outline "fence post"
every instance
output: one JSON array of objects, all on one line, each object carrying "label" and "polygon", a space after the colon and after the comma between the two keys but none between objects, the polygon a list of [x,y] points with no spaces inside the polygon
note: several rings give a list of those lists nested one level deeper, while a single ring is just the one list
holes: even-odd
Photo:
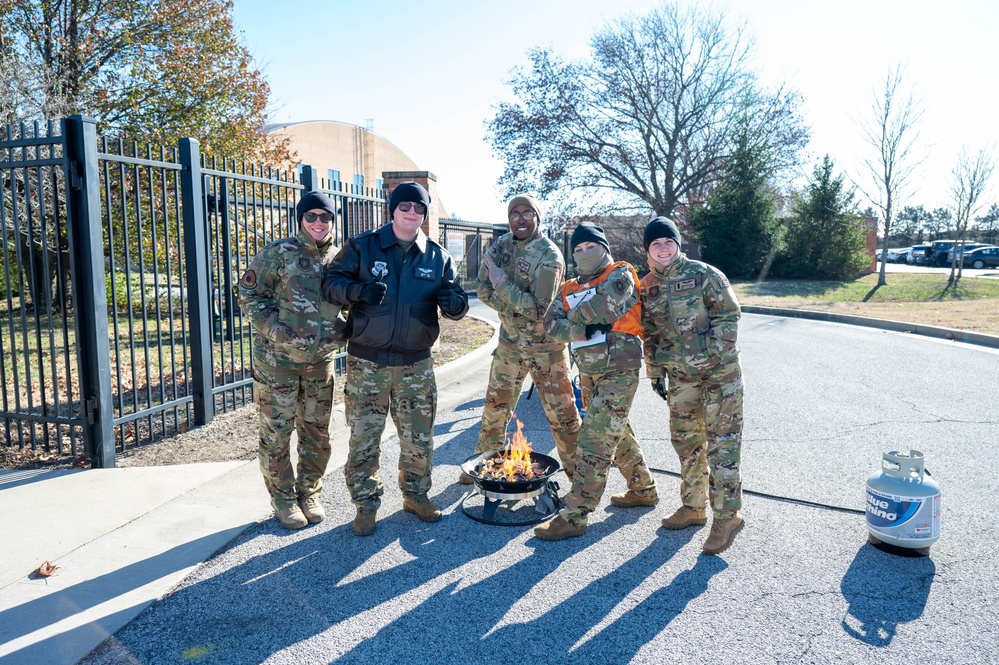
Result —
[{"label": "fence post", "polygon": [[100,201],[100,179],[97,152],[96,119],[75,114],[62,122],[68,175],[69,239],[77,279],[72,290],[73,306],[79,337],[77,344],[80,369],[81,409],[84,420],[83,437],[85,454],[91,457],[93,468],[113,468],[115,464],[115,449],[113,431],[111,373],[111,354],[109,342],[108,309],[104,262],[103,234]]},{"label": "fence post", "polygon": [[189,320],[191,335],[191,374],[195,426],[210,423],[214,415],[213,377],[214,373],[211,356],[212,335],[211,328],[212,313],[211,309],[212,297],[207,258],[207,233],[202,186],[199,144],[195,139],[182,138],[179,143],[179,160],[182,167],[181,176],[181,187]]},{"label": "fence post", "polygon": [[302,165],[301,182],[304,188],[304,193],[315,191],[319,189],[319,180],[318,171],[313,165]]}]

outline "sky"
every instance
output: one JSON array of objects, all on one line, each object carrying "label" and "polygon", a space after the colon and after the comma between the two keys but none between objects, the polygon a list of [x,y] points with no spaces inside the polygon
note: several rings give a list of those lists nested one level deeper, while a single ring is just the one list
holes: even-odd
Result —
[{"label": "sky", "polygon": [[[371,120],[375,132],[395,144],[421,168],[437,175],[439,194],[449,213],[470,221],[503,222],[506,206],[497,183],[504,167],[485,138],[485,125],[501,101],[516,101],[508,85],[511,69],[528,65],[526,54],[532,47],[549,47],[567,59],[587,58],[592,33],[625,13],[645,13],[662,0],[509,0],[499,3],[470,0],[425,0],[421,2],[337,0],[296,0],[278,5],[260,0],[235,0],[234,21],[271,88],[270,122],[334,120],[363,126]],[[745,24],[756,45],[752,65],[766,84],[786,83],[804,95],[803,115],[812,132],[802,176],[828,153],[846,178],[863,183],[870,150],[860,130],[890,67],[901,64],[925,111],[919,124],[918,148],[925,157],[914,175],[908,204],[934,208],[951,206],[950,177],[962,148],[972,151],[999,143],[999,87],[995,84],[999,62],[999,3],[994,0],[719,0],[712,5]],[[997,181],[988,196],[991,203],[999,190]]]}]

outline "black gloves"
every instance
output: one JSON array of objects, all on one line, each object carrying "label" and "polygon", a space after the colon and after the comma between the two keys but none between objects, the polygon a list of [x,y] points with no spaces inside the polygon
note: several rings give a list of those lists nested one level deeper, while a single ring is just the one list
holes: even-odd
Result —
[{"label": "black gloves", "polygon": [[667,379],[663,377],[651,379],[653,390],[664,400],[668,400],[668,388]]},{"label": "black gloves", "polygon": [[612,324],[585,324],[585,336],[587,340],[591,339],[595,333],[599,332],[606,333],[610,332],[612,328]]},{"label": "black gloves", "polygon": [[437,292],[438,305],[445,314],[456,314],[461,310],[463,302],[460,296],[452,288],[443,288]]},{"label": "black gloves", "polygon": [[388,286],[381,282],[365,282],[359,285],[357,292],[356,301],[365,303],[371,305],[377,305],[383,302]]}]

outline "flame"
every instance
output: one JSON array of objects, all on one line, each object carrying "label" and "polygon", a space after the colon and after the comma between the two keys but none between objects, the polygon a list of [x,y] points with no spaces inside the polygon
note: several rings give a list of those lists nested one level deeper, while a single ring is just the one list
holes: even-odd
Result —
[{"label": "flame", "polygon": [[527,439],[523,432],[523,424],[519,419],[515,419],[517,426],[516,432],[510,437],[510,441],[505,448],[506,454],[506,458],[511,461],[514,465],[522,465],[529,468],[531,464],[532,445]]},{"label": "flame", "polygon": [[520,480],[528,480],[534,478],[536,474],[532,462],[532,446],[523,432],[523,423],[515,417],[517,428],[505,446],[490,460],[484,475],[492,479],[502,480],[512,482]]}]

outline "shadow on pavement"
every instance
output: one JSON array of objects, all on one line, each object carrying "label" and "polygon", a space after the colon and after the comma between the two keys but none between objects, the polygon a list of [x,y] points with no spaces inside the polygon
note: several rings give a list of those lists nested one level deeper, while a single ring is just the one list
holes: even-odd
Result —
[{"label": "shadow on pavement", "polygon": [[[201,563],[207,554],[202,542],[208,539],[215,540],[219,537],[215,534],[184,543],[166,551],[113,571],[64,588],[11,608],[0,611],[0,639],[13,639],[6,633],[13,632],[18,636],[24,636],[61,621],[67,620],[67,631],[11,653],[23,662],[32,662],[31,652],[49,653],[56,651],[50,643],[70,643],[74,634],[85,632],[111,632],[104,625],[118,626],[116,617],[134,615],[134,607],[104,616],[95,623],[72,628],[74,616],[90,610],[113,598],[125,595],[164,576]],[[242,529],[235,527],[227,539],[235,537]],[[54,577],[51,583],[59,583]],[[47,583],[39,579],[38,584]]]},{"label": "shadow on pavement", "polygon": [[841,584],[842,594],[849,606],[841,624],[847,634],[872,646],[885,647],[890,645],[895,635],[898,624],[913,621],[922,616],[936,572],[936,566],[929,557],[909,558],[883,552],[866,543],[860,549],[846,572]]}]

